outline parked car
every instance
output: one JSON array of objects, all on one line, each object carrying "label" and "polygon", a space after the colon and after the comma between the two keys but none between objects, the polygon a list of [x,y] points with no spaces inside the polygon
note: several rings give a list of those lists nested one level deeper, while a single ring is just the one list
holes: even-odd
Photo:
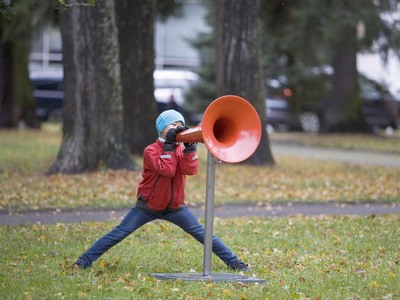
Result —
[{"label": "parked car", "polygon": [[373,127],[378,128],[382,128],[391,127],[395,129],[399,128],[400,122],[400,102],[396,100],[394,96],[384,87],[378,83],[372,80],[363,80],[361,86],[361,97],[363,101],[362,111],[367,123]]},{"label": "parked car", "polygon": [[60,122],[62,119],[62,104],[64,95],[63,88],[63,75],[61,71],[47,71],[45,72],[31,72],[30,76],[31,82],[33,86],[33,96],[36,102],[36,108],[35,112],[36,116],[43,121],[56,122]]},{"label": "parked car", "polygon": [[266,107],[267,113],[266,111],[268,125],[272,126],[275,130],[280,131],[286,131],[298,129],[300,125],[299,120],[297,116],[293,111],[291,107],[289,99],[277,98],[266,98]]},{"label": "parked car", "polygon": [[157,104],[157,109],[159,113],[167,109],[174,109],[181,112],[184,116],[188,124],[198,124],[201,120],[201,115],[189,112],[186,107],[186,95],[192,86],[196,83],[199,78],[198,74],[190,71],[182,70],[172,70],[164,69],[162,70],[155,70],[154,75],[154,81],[155,89],[154,93]]},{"label": "parked car", "polygon": [[[193,119],[193,122],[198,122],[195,116],[187,113],[185,109],[185,95],[195,81],[198,80],[198,75],[193,72],[181,70],[156,70],[154,73],[154,82],[155,88],[154,93],[157,104],[157,108],[159,112],[172,108],[182,112],[189,121]],[[36,114],[42,121],[59,122],[62,120],[62,106],[64,94],[63,89],[63,76],[62,71],[38,71],[30,73],[30,77],[33,87],[33,93],[36,103]]]},{"label": "parked car", "polygon": [[296,113],[291,99],[292,91],[287,87],[286,83],[285,78],[280,78],[278,79],[270,79],[266,81],[267,97],[265,101],[266,109],[267,122],[269,126],[278,131],[283,131],[296,130],[300,129],[299,119]]},{"label": "parked car", "polygon": [[[271,88],[271,81],[268,82],[267,90],[272,90],[276,92],[273,95],[269,94],[266,100],[267,110],[266,108],[267,121],[275,130],[300,130],[308,132],[318,132],[320,127],[321,119],[321,115],[320,110],[323,104],[323,94],[320,99],[314,100],[312,105],[307,105],[307,102],[298,112],[294,109],[295,104],[291,97],[291,93],[285,93],[281,92],[288,88],[283,84]],[[400,124],[400,102],[396,100],[390,92],[377,82],[364,77],[360,77],[360,95],[363,102],[362,108],[362,112],[368,125],[375,129],[390,127],[394,128],[398,128]],[[275,90],[281,91],[279,94]],[[319,106],[314,104],[319,102]]]}]

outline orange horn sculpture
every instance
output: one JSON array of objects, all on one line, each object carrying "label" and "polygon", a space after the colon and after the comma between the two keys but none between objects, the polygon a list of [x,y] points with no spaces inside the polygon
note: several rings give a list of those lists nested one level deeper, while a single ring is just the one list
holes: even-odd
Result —
[{"label": "orange horn sculpture", "polygon": [[191,128],[179,133],[175,140],[179,142],[199,142],[204,143],[210,152],[217,158],[222,161],[230,163],[235,163],[243,161],[250,157],[258,147],[261,137],[261,125],[259,117],[253,106],[247,101],[239,96],[231,95],[225,95],[215,100],[209,105],[204,113],[201,125],[196,127]]},{"label": "orange horn sculpture", "polygon": [[151,275],[161,279],[172,279],[193,280],[222,281],[258,282],[262,283],[266,281],[261,279],[239,276],[235,274],[212,274],[212,267],[213,222],[214,189],[215,185],[215,158],[225,162],[234,163],[242,161],[251,156],[258,147],[261,137],[261,125],[259,117],[253,106],[243,98],[232,95],[227,95],[214,100],[207,108],[203,116],[202,125],[180,132],[176,137],[176,141],[181,142],[201,142],[205,144],[208,149],[207,158],[207,167],[206,190],[205,213],[204,251],[203,260],[203,274],[189,273],[168,274],[156,273]]}]

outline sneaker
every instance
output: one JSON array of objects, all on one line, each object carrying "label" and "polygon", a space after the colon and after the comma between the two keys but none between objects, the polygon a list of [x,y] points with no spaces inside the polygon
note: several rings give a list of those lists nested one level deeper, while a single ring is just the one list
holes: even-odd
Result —
[{"label": "sneaker", "polygon": [[245,272],[249,272],[250,270],[249,265],[239,260],[237,260],[233,262],[229,264],[228,263],[228,267],[232,269],[232,270]]},{"label": "sneaker", "polygon": [[80,270],[82,270],[88,268],[90,267],[86,265],[78,262],[76,262],[72,264],[70,268],[75,271]]}]

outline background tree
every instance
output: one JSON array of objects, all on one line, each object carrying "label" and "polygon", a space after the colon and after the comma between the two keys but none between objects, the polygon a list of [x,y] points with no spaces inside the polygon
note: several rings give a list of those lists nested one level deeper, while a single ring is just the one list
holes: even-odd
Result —
[{"label": "background tree", "polygon": [[119,34],[119,39],[121,63],[121,73],[123,92],[124,116],[124,136],[132,152],[141,155],[145,147],[155,139],[156,133],[154,125],[156,116],[156,104],[154,96],[154,85],[153,81],[155,50],[154,49],[154,31],[156,11],[156,0],[133,1],[129,0],[122,0],[116,1],[117,23]]},{"label": "background tree", "polygon": [[124,109],[124,137],[133,153],[141,155],[145,147],[150,143],[154,141],[156,134],[155,128],[153,125],[157,116],[156,103],[154,96],[154,81],[153,79],[155,54],[154,45],[154,34],[156,17],[164,19],[172,15],[178,15],[182,4],[171,0],[148,0],[138,1],[122,0],[116,2],[116,11],[119,40],[121,68],[122,89]]},{"label": "background tree", "polygon": [[[368,131],[372,130],[366,123],[361,110],[362,102],[360,98],[357,67],[357,53],[365,46],[371,48],[374,42],[380,40],[377,44],[381,51],[386,52],[390,47],[391,36],[395,31],[383,20],[383,12],[390,10],[390,0],[377,2],[371,1],[347,1],[343,0],[326,4],[325,14],[323,18],[324,22],[321,26],[322,30],[333,50],[331,64],[334,70],[331,83],[332,88],[327,97],[322,108],[322,123],[321,132]],[[333,33],[327,28],[336,23]],[[336,12],[334,16],[328,13],[332,10]],[[361,33],[361,25],[364,29],[366,33]]]},{"label": "background tree", "polygon": [[[216,60],[215,43],[216,38],[215,35],[215,30],[208,31],[204,31],[197,34],[196,38],[190,41],[191,45],[199,52],[200,67],[195,71],[198,73],[200,80],[192,86],[187,96],[187,106],[189,111],[196,112],[204,112],[208,105],[215,99],[217,94],[216,89],[216,69],[215,64]],[[204,1],[207,8],[206,21],[210,28],[214,29],[216,23],[214,22],[215,16],[213,1]]]},{"label": "background tree", "polygon": [[332,43],[334,51],[332,61],[333,74],[331,82],[332,88],[322,106],[322,123],[321,132],[359,131],[368,131],[368,127],[362,113],[362,102],[359,91],[357,65],[357,26],[356,19],[351,17],[359,7],[355,7],[351,2],[342,3],[340,14],[342,21],[337,26],[335,35],[336,37]]},{"label": "background tree", "polygon": [[[323,110],[323,128],[324,132],[343,131],[363,131],[368,130],[361,114],[361,102],[358,91],[358,75],[356,65],[356,54],[361,51],[373,51],[378,49],[384,56],[389,48],[399,50],[398,41],[399,35],[396,22],[388,22],[387,13],[396,10],[396,1],[387,0],[381,1],[320,1],[316,0],[292,1],[271,0],[263,2],[263,15],[265,39],[264,51],[265,64],[268,77],[273,78],[282,75],[286,76],[293,93],[292,99],[297,103],[296,109],[300,110],[306,105],[312,104],[315,108],[319,103],[303,102],[313,98],[319,101],[327,97]],[[326,65],[332,66],[334,75],[330,77],[317,75],[326,75],[323,70]],[[328,96],[326,87],[328,83],[331,88]],[[360,28],[364,33],[360,34]]]},{"label": "background tree", "polygon": [[[39,17],[44,11],[39,7],[35,6],[32,1],[22,0],[16,0],[11,2],[13,11],[8,9],[0,14],[0,127],[15,127],[20,124],[23,124],[30,127],[39,127],[39,122],[35,115],[35,103],[32,96],[32,87],[29,79],[28,64],[28,60],[30,48],[30,40],[33,28],[37,27],[38,18],[34,19],[34,13]],[[4,5],[4,1],[0,2]]]},{"label": "background tree", "polygon": [[63,48],[64,83],[63,140],[56,160],[48,172],[50,174],[58,172],[67,173],[73,173],[96,170],[100,162],[104,163],[106,167],[113,169],[132,169],[134,166],[129,154],[128,148],[123,138],[123,107],[118,40],[118,34],[116,25],[114,1],[98,1],[95,7],[76,6],[61,12],[61,28]]},{"label": "background tree", "polygon": [[218,0],[214,2],[215,4],[216,44],[216,62],[217,96],[221,96],[227,94],[234,94],[243,97],[253,104],[257,111],[260,117],[263,131],[261,143],[255,153],[250,157],[249,161],[254,164],[273,163],[273,157],[268,145],[268,135],[266,131],[265,103],[264,99],[263,78],[260,59],[259,29],[259,14],[260,0],[251,1],[243,0]]}]

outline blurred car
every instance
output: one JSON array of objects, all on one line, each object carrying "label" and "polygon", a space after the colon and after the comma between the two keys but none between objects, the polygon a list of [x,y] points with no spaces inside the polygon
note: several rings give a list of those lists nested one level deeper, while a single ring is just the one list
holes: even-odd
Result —
[{"label": "blurred car", "polygon": [[267,98],[265,99],[267,123],[267,125],[275,130],[280,131],[296,130],[300,128],[299,119],[294,110],[293,106],[291,102],[291,97],[292,91],[287,87],[284,77],[279,79],[270,79],[266,81]]},{"label": "blurred car", "polygon": [[382,128],[390,127],[396,130],[400,124],[399,113],[400,115],[400,102],[396,101],[393,95],[384,87],[378,83],[372,80],[363,80],[361,86],[361,97],[363,101],[362,112],[368,124],[377,129]]},{"label": "blurred car", "polygon": [[[155,70],[154,75],[154,87],[155,85],[154,95],[157,102],[157,106],[158,112],[168,109],[175,109],[183,113],[187,117],[189,121],[196,117],[187,113],[185,109],[185,95],[195,81],[198,80],[198,75],[193,72],[181,70]],[[59,71],[34,71],[30,73],[30,77],[33,88],[33,95],[36,102],[36,114],[42,121],[61,122],[62,118],[62,106],[64,94],[63,89],[63,74],[61,70]],[[197,119],[192,122],[197,122]]]},{"label": "blurred car", "polygon": [[186,95],[193,85],[198,81],[199,77],[196,73],[184,70],[174,70],[165,69],[161,70],[155,70],[154,75],[154,83],[155,89],[154,94],[157,104],[158,114],[167,109],[174,109],[182,113],[189,124],[196,124],[200,122],[202,116],[191,113],[186,109]]},{"label": "blurred car", "polygon": [[[280,83],[280,85],[275,84],[271,89],[271,81],[268,81],[267,91],[275,91],[273,95],[269,94],[266,100],[266,107],[267,122],[276,130],[301,130],[307,132],[318,132],[320,128],[321,118],[321,108],[324,102],[314,98],[314,103],[319,103],[319,105],[306,105],[297,112],[294,107],[295,103],[291,98],[291,92],[284,93],[285,89],[289,89],[284,84]],[[380,129],[390,127],[394,129],[399,128],[400,122],[400,102],[395,99],[388,90],[378,83],[365,77],[360,77],[360,95],[363,102],[362,107],[362,112],[365,118],[366,123],[374,129]],[[278,93],[274,90],[281,90]],[[322,94],[321,98],[325,97]]]},{"label": "blurred car", "polygon": [[266,111],[267,121],[268,125],[272,126],[272,128],[278,131],[285,131],[294,130],[299,128],[299,120],[295,113],[292,111],[289,100],[280,98],[268,98],[264,101],[266,101],[266,107],[267,113]]},{"label": "blurred car", "polygon": [[35,71],[37,72],[31,72],[30,76],[31,82],[33,86],[33,96],[35,100],[36,104],[36,108],[35,113],[37,117],[43,121],[56,122],[61,122],[62,118],[62,104],[64,95],[63,88],[63,75],[61,71],[49,71],[41,72]]}]

